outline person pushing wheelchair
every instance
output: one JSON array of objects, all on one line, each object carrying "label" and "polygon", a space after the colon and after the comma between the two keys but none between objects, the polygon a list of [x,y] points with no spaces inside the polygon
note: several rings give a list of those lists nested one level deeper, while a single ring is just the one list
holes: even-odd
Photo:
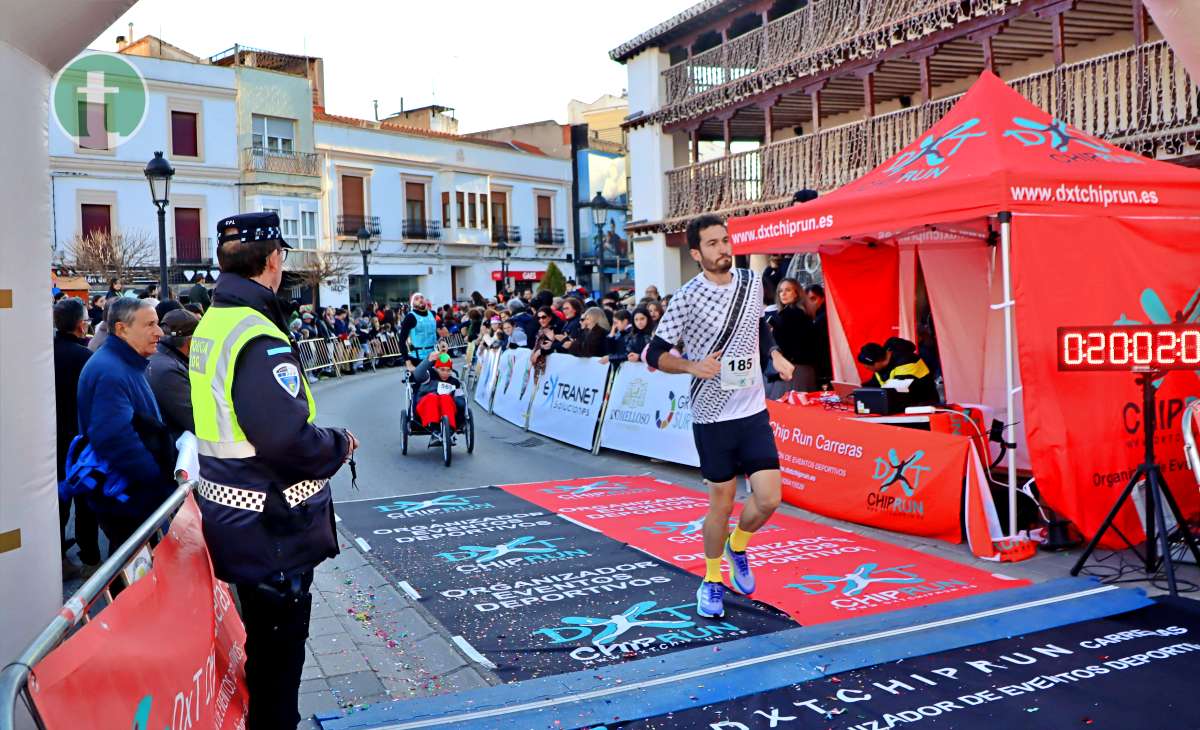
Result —
[{"label": "person pushing wheelchair", "polygon": [[447,418],[452,429],[457,430],[464,421],[466,405],[462,383],[454,373],[452,359],[448,353],[434,351],[412,371],[411,380],[414,389],[415,417],[419,423],[436,434],[435,428],[443,416]]}]

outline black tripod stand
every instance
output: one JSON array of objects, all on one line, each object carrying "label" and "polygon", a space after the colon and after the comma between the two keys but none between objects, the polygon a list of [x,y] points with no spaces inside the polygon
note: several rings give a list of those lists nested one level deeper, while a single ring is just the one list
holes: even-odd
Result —
[{"label": "black tripod stand", "polygon": [[1200,565],[1200,549],[1185,522],[1178,504],[1169,490],[1155,457],[1154,440],[1156,421],[1156,389],[1152,381],[1163,372],[1136,368],[1138,384],[1142,386],[1142,401],[1144,444],[1144,460],[1132,476],[1109,513],[1070,572],[1072,576],[1078,575],[1108,529],[1113,528],[1136,554],[1136,548],[1112,523],[1138,483],[1145,480],[1145,523],[1146,542],[1143,566],[1148,577],[1157,574],[1160,562],[1159,549],[1171,596],[1178,595],[1174,564],[1170,551],[1169,537],[1165,522],[1163,501],[1169,506],[1185,543],[1196,561]]}]

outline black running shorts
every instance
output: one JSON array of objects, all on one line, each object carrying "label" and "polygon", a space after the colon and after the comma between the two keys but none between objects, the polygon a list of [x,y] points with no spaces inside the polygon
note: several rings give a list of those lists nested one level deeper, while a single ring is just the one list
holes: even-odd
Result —
[{"label": "black running shorts", "polygon": [[738,419],[705,424],[693,423],[693,434],[699,456],[701,473],[705,480],[715,483],[727,482],[741,475],[751,475],[758,471],[779,469],[779,459],[770,423],[768,411],[764,409],[756,414]]}]

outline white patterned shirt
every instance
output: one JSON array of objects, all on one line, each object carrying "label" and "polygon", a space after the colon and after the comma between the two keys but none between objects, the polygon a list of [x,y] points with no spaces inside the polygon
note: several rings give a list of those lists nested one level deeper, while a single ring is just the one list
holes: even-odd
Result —
[{"label": "white patterned shirt", "polygon": [[[717,343],[727,341],[721,356],[760,357],[760,321],[763,314],[763,299],[761,277],[750,270],[734,268],[731,283],[717,286],[701,272],[684,284],[673,296],[655,331],[655,336],[673,345],[682,344],[685,358],[693,361],[702,360],[715,351]],[[719,376],[705,380],[692,378],[691,403],[694,422],[702,424],[734,420],[756,414],[766,408],[761,375],[756,386],[734,390],[722,390]]]}]

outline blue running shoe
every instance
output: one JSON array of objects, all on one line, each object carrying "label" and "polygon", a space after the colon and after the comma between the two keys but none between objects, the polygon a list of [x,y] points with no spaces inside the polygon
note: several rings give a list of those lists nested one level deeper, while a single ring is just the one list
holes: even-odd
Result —
[{"label": "blue running shoe", "polygon": [[726,589],[725,585],[720,582],[703,581],[697,592],[697,614],[705,618],[720,618],[724,617],[723,597]]},{"label": "blue running shoe", "polygon": [[731,547],[727,538],[724,549],[724,554],[730,565],[730,580],[733,591],[742,595],[750,596],[756,588],[755,580],[746,553],[734,551]]}]

